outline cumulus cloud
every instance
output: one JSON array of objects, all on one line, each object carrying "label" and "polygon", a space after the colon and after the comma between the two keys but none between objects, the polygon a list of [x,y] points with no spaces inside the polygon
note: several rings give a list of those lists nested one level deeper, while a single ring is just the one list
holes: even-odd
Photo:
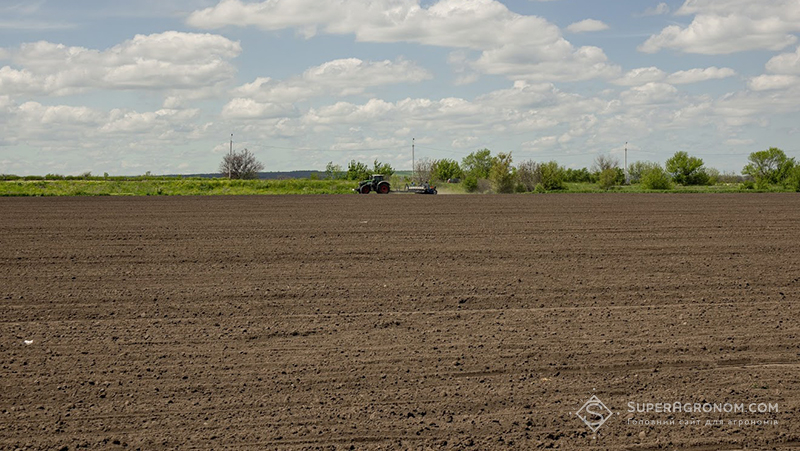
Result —
[{"label": "cumulus cloud", "polygon": [[800,77],[792,75],[770,75],[763,75],[755,77],[749,80],[748,84],[749,88],[755,91],[763,91],[785,89],[800,85]]},{"label": "cumulus cloud", "polygon": [[669,84],[652,82],[641,86],[635,87],[621,94],[621,99],[625,104],[634,105],[651,105],[667,103],[675,100],[678,92],[676,88]]},{"label": "cumulus cloud", "polygon": [[611,82],[621,86],[641,86],[649,83],[660,82],[665,82],[671,84],[685,84],[696,83],[710,80],[727,78],[737,75],[733,69],[712,67],[706,68],[698,68],[682,71],[678,71],[669,75],[660,69],[652,67],[634,69],[628,72],[621,77]]},{"label": "cumulus cloud", "polygon": [[481,57],[469,64],[472,68],[487,73],[503,75],[515,78],[578,80],[616,76],[619,68],[609,63],[603,51],[596,47],[575,47],[563,38],[558,27],[541,17],[517,14],[496,0],[440,0],[428,6],[422,6],[419,0],[354,0],[346,2],[319,2],[315,0],[272,0],[247,4],[239,0],[222,0],[216,6],[196,11],[188,17],[187,23],[198,28],[216,29],[228,26],[255,26],[265,30],[294,29],[309,37],[321,32],[329,34],[352,34],[361,42],[411,42],[428,45],[481,51]]},{"label": "cumulus cloud", "polygon": [[575,33],[590,32],[601,31],[609,29],[608,25],[601,21],[593,19],[587,19],[582,21],[570,24],[566,29],[570,32]]},{"label": "cumulus cloud", "polygon": [[225,105],[222,110],[222,116],[226,118],[248,119],[257,118],[269,118],[288,117],[296,115],[296,108],[290,103],[262,102],[247,98],[234,98]]},{"label": "cumulus cloud", "polygon": [[798,47],[796,51],[792,53],[786,53],[776,56],[769,60],[766,66],[767,71],[777,74],[800,75],[800,47]]},{"label": "cumulus cloud", "polygon": [[675,14],[695,17],[688,26],[672,25],[665,28],[658,34],[652,36],[638,48],[644,53],[655,53],[663,49],[673,49],[689,53],[708,54],[727,54],[755,49],[780,50],[798,41],[794,33],[800,31],[800,3],[795,0],[777,0],[769,2],[755,2],[744,0],[687,0]]},{"label": "cumulus cloud", "polygon": [[661,81],[666,78],[666,73],[660,69],[653,67],[646,67],[642,68],[636,68],[626,73],[621,77],[611,82],[621,86],[640,86],[648,83]]},{"label": "cumulus cloud", "polygon": [[45,41],[22,44],[19,48],[9,52],[11,61],[17,68],[6,66],[0,68],[0,89],[10,94],[67,95],[92,89],[186,89],[207,86],[232,78],[236,71],[229,61],[241,52],[240,44],[218,35],[189,33],[171,31],[152,35],[137,35],[132,39],[105,50],[71,47]]},{"label": "cumulus cloud", "polygon": [[703,69],[699,68],[683,71],[676,72],[667,77],[667,82],[673,84],[688,84],[711,80],[728,78],[736,75],[736,71],[730,68],[724,68],[711,67]]},{"label": "cumulus cloud", "polygon": [[258,78],[253,82],[240,86],[233,91],[235,95],[263,102],[294,102],[320,96],[344,96],[360,94],[370,87],[408,82],[413,83],[433,78],[429,72],[413,63],[405,60],[370,62],[354,58],[334,60],[308,69],[299,76],[279,81],[268,78]]}]

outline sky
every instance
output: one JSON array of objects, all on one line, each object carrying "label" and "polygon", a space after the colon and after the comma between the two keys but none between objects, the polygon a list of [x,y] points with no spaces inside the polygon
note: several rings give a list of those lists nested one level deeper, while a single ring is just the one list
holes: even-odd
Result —
[{"label": "sky", "polygon": [[723,172],[740,172],[750,152],[776,147],[800,158],[800,0],[693,0],[677,1],[615,0],[128,0],[120,3],[103,0],[0,0],[0,174],[183,174],[215,172],[233,137],[234,150],[250,149],[269,171],[323,169],[329,161],[346,167],[349,160],[387,162],[397,169],[411,169],[413,139],[416,159],[458,159],[482,148],[511,153],[515,162],[555,160],[568,168],[590,167],[598,154],[610,155],[624,162],[626,143],[628,163],[639,160],[663,162],[677,151],[686,151]]}]

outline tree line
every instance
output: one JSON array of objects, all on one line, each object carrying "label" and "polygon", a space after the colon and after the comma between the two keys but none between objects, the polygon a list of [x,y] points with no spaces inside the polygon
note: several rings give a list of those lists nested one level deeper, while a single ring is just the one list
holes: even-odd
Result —
[{"label": "tree line", "polygon": [[[675,185],[690,186],[714,185],[725,179],[730,182],[739,176],[724,175],[714,168],[706,167],[703,160],[684,151],[678,151],[664,163],[637,161],[630,164],[626,170],[620,166],[618,159],[606,154],[597,155],[591,168],[572,169],[561,166],[556,161],[540,162],[527,160],[514,164],[512,153],[501,152],[495,155],[488,149],[481,149],[466,156],[460,162],[450,159],[422,159],[415,162],[410,183],[460,182],[468,192],[483,192],[492,191],[498,193],[559,191],[566,188],[565,183],[593,183],[606,190],[625,184],[637,184],[648,190],[668,190]],[[773,147],[766,150],[751,153],[742,171],[741,181],[745,188],[767,189],[770,185],[781,185],[800,191],[800,164],[780,149]],[[396,173],[391,165],[374,160],[372,166],[352,159],[346,169],[332,162],[327,163],[324,178],[357,181],[369,179],[372,174],[382,174],[388,178]],[[252,153],[245,149],[225,155],[219,169],[222,176],[238,179],[255,178],[263,166]]]},{"label": "tree line", "polygon": [[[637,161],[628,165],[627,171],[620,165],[619,160],[609,155],[603,154],[597,156],[591,168],[576,169],[563,167],[555,161],[541,162],[527,160],[514,164],[512,153],[501,152],[495,155],[487,148],[470,153],[459,162],[451,159],[423,159],[415,163],[412,181],[416,183],[460,182],[468,192],[494,192],[499,193],[556,191],[566,189],[566,183],[593,183],[606,190],[625,184],[637,184],[648,190],[668,190],[676,185],[689,186],[714,185],[720,182],[741,182],[745,188],[767,189],[771,185],[782,185],[800,191],[800,165],[777,147],[751,153],[741,176],[721,173],[713,168],[706,167],[702,159],[682,151],[677,152],[663,164],[647,161]],[[371,170],[366,164],[351,160],[346,171],[330,162],[326,168],[326,177],[333,179],[362,180],[377,172],[390,177],[395,171],[387,164],[382,164],[376,160]]]}]

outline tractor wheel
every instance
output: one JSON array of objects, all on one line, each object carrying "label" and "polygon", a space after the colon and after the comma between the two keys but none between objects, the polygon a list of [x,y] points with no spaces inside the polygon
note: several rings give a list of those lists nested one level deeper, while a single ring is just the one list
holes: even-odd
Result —
[{"label": "tractor wheel", "polygon": [[379,184],[377,188],[377,192],[380,194],[388,194],[390,191],[390,185],[384,182]]},{"label": "tractor wheel", "polygon": [[369,194],[371,190],[370,186],[369,185],[365,185],[361,188],[360,193],[363,194]]}]

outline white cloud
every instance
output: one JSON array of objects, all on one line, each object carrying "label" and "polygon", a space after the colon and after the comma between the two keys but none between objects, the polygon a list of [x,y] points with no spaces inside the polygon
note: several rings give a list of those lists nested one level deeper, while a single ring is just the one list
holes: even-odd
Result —
[{"label": "white cloud", "polygon": [[454,139],[451,143],[451,147],[455,149],[464,149],[473,148],[477,147],[480,140],[477,136],[468,136],[467,137],[459,138]]},{"label": "white cloud", "polygon": [[534,151],[532,152],[548,149],[558,144],[558,136],[545,136],[536,139],[532,141],[529,141],[522,143],[521,148],[524,151]]},{"label": "white cloud", "polygon": [[285,103],[295,102],[321,96],[345,96],[365,93],[366,88],[384,85],[409,82],[413,83],[432,78],[430,73],[411,62],[405,60],[370,62],[354,58],[331,61],[308,69],[300,76],[281,81],[273,80],[269,78],[257,78],[254,82],[238,87],[233,91],[236,96],[253,99],[260,102]]},{"label": "white cloud", "polygon": [[725,144],[732,146],[750,146],[754,144],[755,144],[755,140],[751,139],[732,138],[725,141]]},{"label": "white cloud", "polygon": [[102,114],[97,111],[87,107],[77,107],[61,105],[51,106],[46,106],[37,102],[29,101],[19,106],[18,110],[23,120],[40,124],[92,124],[96,125],[101,123],[103,119]]},{"label": "white cloud", "polygon": [[651,105],[667,103],[675,100],[678,92],[676,88],[670,84],[653,82],[641,86],[635,87],[621,94],[621,99],[625,104],[634,105]]},{"label": "white cloud", "polygon": [[657,6],[646,9],[641,15],[644,16],[650,16],[663,15],[668,14],[671,10],[668,4],[661,2]]},{"label": "white cloud", "polygon": [[[198,115],[199,110],[193,109],[163,109],[153,112],[148,112],[140,113],[133,111],[127,111],[116,109],[110,112],[106,121],[99,129],[100,133],[125,135],[133,133],[151,133],[155,130],[162,124],[168,124],[171,126],[188,123]],[[161,131],[163,134],[167,129]]]},{"label": "white cloud", "polygon": [[776,56],[769,60],[766,66],[767,71],[777,74],[800,75],[800,47],[793,53],[786,53]]},{"label": "white cloud", "polygon": [[755,91],[761,91],[785,89],[793,87],[800,86],[800,77],[792,75],[762,75],[750,79],[748,83],[749,88]]},{"label": "white cloud", "polygon": [[666,73],[663,71],[655,67],[645,67],[631,70],[622,76],[622,77],[612,81],[612,83],[623,86],[640,86],[649,83],[663,81],[666,77]]},{"label": "white cloud", "polygon": [[223,0],[216,6],[193,12],[187,20],[188,24],[200,28],[215,29],[227,26],[256,26],[264,30],[296,29],[308,37],[320,31],[330,34],[353,34],[359,42],[410,42],[434,46],[476,50],[482,52],[479,58],[468,65],[485,73],[535,80],[561,79],[565,81],[617,76],[619,68],[609,63],[603,51],[596,47],[584,47],[576,48],[563,38],[558,27],[541,17],[522,15],[513,12],[500,2],[493,0],[440,0],[429,6],[422,7],[419,0],[355,0],[347,2],[319,2],[315,0],[272,0],[254,3],[244,3],[239,0]]},{"label": "white cloud", "polygon": [[222,116],[226,118],[242,119],[255,118],[274,118],[296,116],[296,111],[294,106],[290,103],[259,102],[253,99],[245,98],[234,98],[225,105],[222,110]]},{"label": "white cloud", "polygon": [[171,31],[158,34],[138,35],[132,39],[103,51],[81,47],[71,47],[44,41],[23,44],[11,52],[11,61],[21,69],[6,66],[0,69],[0,88],[11,94],[66,95],[93,89],[187,89],[208,86],[231,78],[236,71],[229,61],[241,52],[240,44],[218,35],[187,33]]},{"label": "white cloud", "polygon": [[800,2],[793,0],[776,0],[768,2],[754,2],[746,0],[686,0],[676,14],[681,15],[694,15],[693,21],[687,26],[672,25],[663,29],[659,34],[652,36],[638,48],[641,52],[655,53],[663,49],[674,49],[689,53],[710,54],[728,54],[743,51],[761,49],[777,51],[797,42],[797,37],[792,34],[800,31]]},{"label": "white cloud", "polygon": [[736,75],[736,72],[730,68],[724,68],[711,67],[703,69],[699,68],[683,71],[676,72],[667,77],[667,82],[673,84],[688,84],[711,80],[728,78]]},{"label": "white cloud", "polygon": [[590,32],[601,31],[609,29],[608,25],[601,21],[593,19],[587,19],[582,21],[570,24],[566,29],[570,32],[575,33]]}]

